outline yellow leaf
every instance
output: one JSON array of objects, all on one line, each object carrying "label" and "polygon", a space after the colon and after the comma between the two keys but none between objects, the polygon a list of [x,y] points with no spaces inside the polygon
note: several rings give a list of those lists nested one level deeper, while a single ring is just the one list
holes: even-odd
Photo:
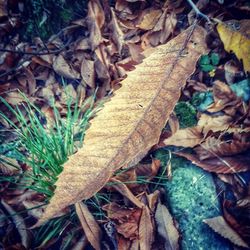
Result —
[{"label": "yellow leaf", "polygon": [[[116,91],[114,96],[104,107],[92,121],[90,127],[86,132],[83,148],[78,151],[75,155],[71,156],[64,166],[64,171],[60,174],[56,183],[56,190],[43,216],[36,226],[55,216],[62,210],[70,205],[82,200],[90,198],[104,186],[116,170],[122,167],[127,167],[135,164],[144,157],[152,146],[158,142],[162,130],[167,120],[180,96],[180,90],[184,87],[186,80],[192,73],[201,54],[206,53],[207,49],[204,41],[205,31],[201,27],[197,26],[194,30],[188,29],[166,44],[159,47],[133,71],[129,73],[127,78],[122,81],[122,87]],[[192,40],[187,42],[189,38]]]},{"label": "yellow leaf", "polygon": [[101,239],[101,230],[98,224],[91,213],[88,209],[86,205],[81,202],[75,204],[76,212],[81,224],[87,239],[88,239],[89,243],[97,250],[99,250],[101,249],[100,245]]},{"label": "yellow leaf", "polygon": [[217,25],[217,29],[221,39],[224,45],[225,50],[228,52],[233,51],[237,57],[238,59],[242,59],[245,71],[246,71],[250,72],[250,27],[250,19],[247,19],[243,20],[239,20],[241,21],[233,20],[224,23],[220,23]]}]

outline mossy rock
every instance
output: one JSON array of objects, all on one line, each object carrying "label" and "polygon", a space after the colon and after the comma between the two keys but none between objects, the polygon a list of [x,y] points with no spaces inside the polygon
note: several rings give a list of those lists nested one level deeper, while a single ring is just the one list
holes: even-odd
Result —
[{"label": "mossy rock", "polygon": [[206,172],[194,165],[184,160],[175,160],[172,162],[173,170],[173,175],[172,180],[165,185],[167,205],[169,207],[173,217],[177,220],[182,237],[181,250],[187,250],[192,249],[196,250],[201,249],[217,250],[221,249],[225,250],[229,249],[233,249],[231,243],[214,232],[202,220],[220,215],[221,215],[221,209],[218,201],[213,179],[211,174]]},{"label": "mossy rock", "polygon": [[196,112],[197,114],[196,110],[190,103],[186,102],[178,102],[174,110],[177,117],[179,121],[180,127],[181,128],[185,128],[195,126],[197,123]]}]

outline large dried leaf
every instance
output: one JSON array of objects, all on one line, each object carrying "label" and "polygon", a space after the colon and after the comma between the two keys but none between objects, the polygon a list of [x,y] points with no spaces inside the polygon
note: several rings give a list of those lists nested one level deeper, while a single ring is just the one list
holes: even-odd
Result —
[{"label": "large dried leaf", "polygon": [[[115,92],[115,96],[105,106],[93,120],[90,127],[87,131],[84,141],[84,146],[75,155],[71,156],[64,166],[64,170],[59,176],[56,186],[55,193],[38,225],[55,216],[64,208],[81,200],[90,198],[104,186],[116,170],[122,167],[127,167],[137,163],[159,139],[161,131],[179,98],[181,88],[185,85],[185,81],[194,70],[197,61],[201,54],[206,53],[206,46],[204,40],[205,32],[201,27],[197,26],[192,32],[191,28],[185,31],[165,45],[160,46],[133,71],[129,73],[128,77],[124,80],[121,88]],[[193,41],[187,42],[188,37]]]},{"label": "large dried leaf", "polygon": [[156,209],[155,218],[157,226],[157,230],[159,234],[163,237],[165,241],[165,245],[164,249],[175,250],[179,249],[179,242],[178,244],[179,238],[179,234],[174,224],[173,219],[166,206],[162,205],[161,202],[159,202]]},{"label": "large dried leaf", "polygon": [[86,237],[90,243],[96,250],[101,249],[100,245],[101,239],[101,230],[98,224],[91,213],[88,209],[86,205],[82,203],[77,203],[75,204],[76,212],[77,214],[83,229],[86,236]]},{"label": "large dried leaf", "polygon": [[222,216],[218,216],[210,219],[205,219],[204,222],[210,226],[214,231],[218,233],[225,238],[229,239],[234,244],[239,246],[248,248],[248,246],[243,240],[228,224]]}]

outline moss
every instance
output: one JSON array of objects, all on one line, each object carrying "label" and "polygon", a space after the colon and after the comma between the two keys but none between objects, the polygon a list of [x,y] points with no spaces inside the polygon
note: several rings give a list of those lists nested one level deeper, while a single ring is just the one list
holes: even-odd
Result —
[{"label": "moss", "polygon": [[214,102],[213,97],[213,93],[210,91],[206,91],[208,92],[196,92],[193,96],[191,100],[191,104],[198,110],[202,112],[206,110],[209,106],[210,105]]},{"label": "moss", "polygon": [[232,249],[230,242],[224,239],[211,230],[202,220],[220,215],[221,215],[220,205],[218,201],[213,179],[211,174],[206,172],[185,160],[183,161],[180,157],[175,157],[172,162],[173,171],[172,180],[167,182],[165,186],[167,204],[174,218],[177,220],[182,237],[181,245],[181,249],[185,250],[192,249],[210,249],[214,250],[225,249]]},{"label": "moss", "polygon": [[183,128],[195,126],[197,124],[196,111],[196,110],[190,103],[186,102],[178,102],[176,106],[174,111],[178,119],[180,124],[180,128]]}]

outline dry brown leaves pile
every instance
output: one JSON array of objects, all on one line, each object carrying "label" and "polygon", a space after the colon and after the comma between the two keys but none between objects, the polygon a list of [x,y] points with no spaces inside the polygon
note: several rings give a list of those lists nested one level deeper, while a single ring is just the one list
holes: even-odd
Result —
[{"label": "dry brown leaves pile", "polygon": [[[145,56],[154,55],[152,47],[164,44],[189,26],[187,19],[188,9],[186,4],[181,1],[151,1],[152,3],[144,1],[117,0],[112,8],[105,1],[90,0],[88,6],[87,17],[73,22],[71,26],[65,28],[46,43],[46,50],[41,39],[35,38],[33,44],[21,42],[17,36],[0,44],[6,50],[0,54],[0,94],[12,105],[21,104],[24,100],[17,90],[26,93],[31,101],[39,105],[45,112],[49,109],[51,98],[54,99],[61,112],[65,112],[66,97],[61,83],[66,82],[68,91],[72,97],[80,96],[82,101],[98,88],[97,97],[102,98],[121,87],[119,82],[125,78]],[[214,28],[206,38],[211,50],[221,55],[221,62],[212,73],[203,72],[198,68],[181,95],[183,101],[190,100],[194,93],[211,91],[213,95],[213,103],[197,114],[197,127],[181,129],[178,120],[173,113],[169,122],[170,131],[163,135],[164,139],[158,143],[158,147],[166,145],[184,146],[174,154],[187,158],[206,171],[212,172],[228,186],[235,199],[229,199],[227,190],[220,190],[223,207],[223,216],[204,220],[212,229],[239,246],[248,247],[250,243],[249,224],[250,184],[242,177],[241,172],[249,173],[250,122],[250,110],[249,101],[244,101],[230,88],[230,84],[246,78],[246,73],[237,58],[227,55],[222,47],[222,43]],[[101,239],[109,239],[112,249],[159,249],[159,245],[164,249],[178,249],[180,238],[175,222],[167,208],[161,201],[161,195],[159,191],[150,192],[148,185],[136,183],[137,179],[142,176],[149,182],[154,178],[162,167],[160,161],[154,159],[151,164],[138,164],[133,168],[113,177],[110,181],[117,184],[104,186],[104,192],[115,194],[112,202],[102,206],[102,210],[106,212],[106,220],[96,220],[87,206],[79,201],[85,197],[81,188],[78,193],[74,193],[76,187],[71,188],[73,199],[57,205],[47,219],[67,206],[78,201],[75,206],[81,226],[77,226],[76,232],[85,232],[85,236],[72,241],[72,249],[83,249],[89,242],[96,250],[103,247]],[[16,212],[10,207],[22,204],[27,208],[42,204],[44,198],[32,191],[7,191],[0,210],[7,210],[10,215]],[[237,18],[228,11],[244,13],[250,13],[247,7],[235,4],[225,8],[214,2],[209,4],[199,0],[196,6],[205,11],[208,4],[209,16],[219,18],[224,15],[226,19]],[[19,27],[20,23],[16,17],[10,17],[5,2],[0,0],[0,35],[5,36]],[[16,228],[21,239],[14,249],[28,249],[32,237],[26,228],[27,224],[21,216],[14,216],[14,223],[24,226]],[[101,188],[112,175],[115,168],[121,165],[117,163],[105,176],[105,180],[89,191],[88,197]],[[37,218],[44,216],[43,208],[29,210],[28,215]],[[149,85],[142,88],[138,95],[145,96],[145,88],[156,89],[152,80]],[[192,72],[195,65],[191,65],[189,70],[182,78],[183,87],[186,79]],[[129,77],[124,82],[133,89],[134,81]],[[157,141],[153,141],[142,150],[144,154]],[[105,140],[97,143],[107,148],[111,145]],[[69,223],[62,230],[62,238],[65,229],[71,230],[73,226]],[[193,10],[188,15],[189,22],[193,20]],[[131,158],[137,155],[138,147],[133,150]],[[56,242],[53,240],[43,247],[48,248]],[[162,128],[166,115],[161,121],[158,130]],[[178,100],[178,93],[172,102],[173,106]],[[165,108],[163,101],[155,107]],[[129,96],[138,93],[126,91]],[[109,112],[103,111],[106,120]],[[122,87],[117,93],[123,95]],[[184,148],[193,149],[192,154]],[[158,139],[159,131],[154,139]],[[241,53],[239,57],[244,59]],[[136,74],[132,75],[136,80]],[[173,74],[174,80],[177,74]],[[57,197],[62,198],[64,194]]]}]

